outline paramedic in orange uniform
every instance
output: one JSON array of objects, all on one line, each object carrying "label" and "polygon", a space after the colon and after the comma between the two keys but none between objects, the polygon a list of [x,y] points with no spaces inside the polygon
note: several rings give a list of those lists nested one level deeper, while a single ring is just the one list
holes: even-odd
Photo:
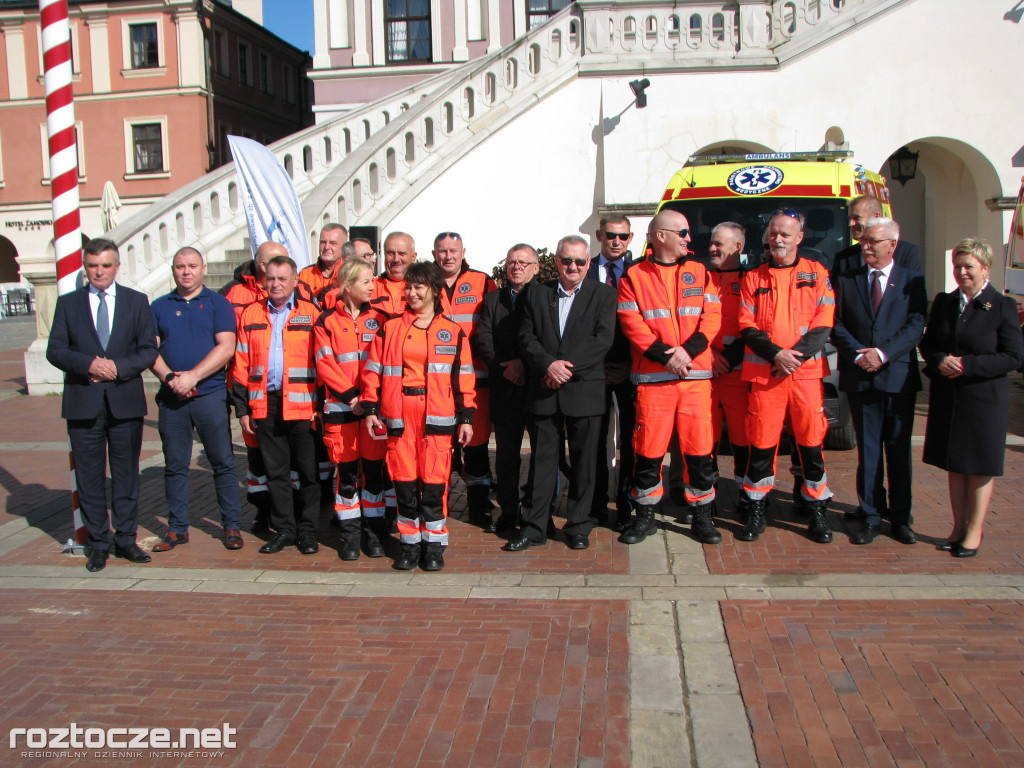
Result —
[{"label": "paramedic in orange uniform", "polygon": [[721,438],[723,419],[727,427],[733,457],[734,475],[739,494],[740,503],[739,512],[741,519],[745,519],[749,501],[742,491],[742,481],[746,468],[749,453],[746,435],[746,419],[750,384],[742,379],[742,364],[745,348],[738,326],[741,283],[744,273],[740,259],[745,243],[745,233],[742,226],[734,222],[721,222],[712,229],[709,251],[712,280],[718,288],[722,309],[721,327],[712,341],[712,421],[717,470],[717,451]]},{"label": "paramedic in orange uniform", "polygon": [[361,407],[368,413],[364,420],[371,436],[385,429],[387,434],[386,463],[395,488],[398,505],[398,527],[402,548],[394,567],[399,570],[412,570],[418,563],[425,571],[439,571],[444,567],[443,552],[448,543],[447,499],[453,435],[463,447],[472,439],[475,404],[475,378],[468,339],[458,325],[441,315],[442,278],[436,264],[414,263],[406,273],[407,312],[386,322],[373,339],[361,377]]},{"label": "paramedic in orange uniform", "polygon": [[363,412],[359,402],[359,376],[373,337],[389,317],[369,305],[373,282],[373,268],[363,260],[352,258],[336,269],[339,290],[336,306],[321,315],[314,328],[318,381],[324,393],[323,411],[324,441],[330,460],[336,466],[335,511],[341,527],[339,558],[348,561],[359,559],[360,545],[368,557],[375,558],[384,556],[384,461],[386,440],[374,438],[360,423]]},{"label": "paramedic in orange uniform", "polygon": [[698,260],[688,260],[689,226],[685,215],[675,210],[662,210],[649,223],[647,239],[653,250],[651,257],[629,269],[618,287],[618,320],[633,350],[631,379],[637,386],[637,425],[634,434],[634,481],[629,496],[637,515],[618,540],[633,545],[656,531],[655,516],[663,499],[662,463],[673,433],[677,434],[683,455],[686,502],[692,517],[692,531],[702,543],[715,544],[722,539],[713,522],[715,503],[711,414],[712,355],[709,342],[717,335],[722,316],[718,292],[705,267]]},{"label": "paramedic in orange uniform", "polygon": [[347,230],[344,226],[334,223],[330,223],[325,225],[321,231],[319,243],[319,257],[317,262],[302,269],[299,274],[299,280],[307,285],[312,295],[318,302],[322,302],[323,294],[328,290],[334,287],[336,270],[343,262],[342,250],[348,235]]},{"label": "paramedic in orange uniform", "polygon": [[[465,261],[465,249],[461,236],[455,232],[441,232],[435,238],[432,254],[444,280],[444,289],[441,294],[442,310],[445,316],[459,325],[468,338],[472,338],[480,318],[485,294],[497,289],[495,282],[484,272],[471,269]],[[473,438],[463,451],[461,475],[466,485],[468,506],[471,520],[489,532],[494,532],[495,525],[492,519],[492,505],[489,499],[491,480],[488,444],[491,431],[488,368],[482,358],[477,357],[472,360],[476,377],[476,411],[473,424]]]},{"label": "paramedic in orange uniform", "polygon": [[748,404],[747,433],[750,449],[743,489],[750,501],[740,540],[753,541],[765,530],[767,498],[775,483],[776,451],[788,409],[804,480],[801,493],[810,515],[809,535],[817,543],[829,543],[833,537],[825,515],[832,494],[827,483],[822,446],[828,425],[823,410],[823,379],[830,372],[823,350],[834,323],[835,300],[827,270],[819,263],[799,256],[798,247],[803,238],[803,216],[789,208],[772,213],[768,230],[769,261],[743,276],[739,320],[740,333],[748,349],[743,362],[743,380],[752,383]]},{"label": "paramedic in orange uniform", "polygon": [[385,239],[383,248],[385,271],[374,280],[371,305],[393,317],[405,311],[405,277],[407,268],[415,261],[417,255],[413,238],[404,232],[392,232]]}]

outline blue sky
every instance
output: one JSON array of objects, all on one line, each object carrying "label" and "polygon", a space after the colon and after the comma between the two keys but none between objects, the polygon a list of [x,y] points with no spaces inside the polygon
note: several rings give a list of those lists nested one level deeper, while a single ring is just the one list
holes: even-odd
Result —
[{"label": "blue sky", "polygon": [[264,27],[298,48],[308,51],[312,57],[314,49],[313,0],[263,0],[263,17]]}]

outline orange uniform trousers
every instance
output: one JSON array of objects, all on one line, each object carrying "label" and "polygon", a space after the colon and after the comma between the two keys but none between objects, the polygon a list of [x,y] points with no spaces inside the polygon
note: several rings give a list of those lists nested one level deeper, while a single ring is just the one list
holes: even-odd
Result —
[{"label": "orange uniform trousers", "polygon": [[402,414],[404,429],[401,435],[387,437],[386,462],[396,493],[398,508],[397,525],[402,545],[413,545],[422,542],[444,546],[448,545],[449,533],[446,526],[447,510],[447,494],[451,465],[452,435],[424,434],[426,411],[426,395],[403,395]]},{"label": "orange uniform trousers", "polygon": [[634,485],[629,494],[632,504],[645,506],[658,504],[663,499],[662,463],[673,433],[677,434],[684,459],[684,485],[687,502],[691,506],[709,503],[715,498],[712,452],[713,448],[713,432],[711,422],[711,382],[707,379],[672,381],[638,385],[636,409]]},{"label": "orange uniform trousers", "polygon": [[752,382],[748,403],[747,430],[750,452],[747,469],[743,482],[743,489],[752,500],[765,498],[775,485],[777,447],[788,410],[793,437],[796,443],[804,479],[802,494],[806,501],[823,501],[833,496],[827,484],[822,446],[827,430],[827,420],[823,411],[823,386],[820,378],[773,377],[767,384]]},{"label": "orange uniform trousers", "polygon": [[734,473],[737,486],[741,487],[749,456],[746,424],[750,383],[742,380],[742,372],[737,370],[716,378],[712,379],[712,420],[714,449],[716,454],[721,441],[723,421],[727,428],[729,441],[732,448],[734,463]]},{"label": "orange uniform trousers", "polygon": [[360,517],[379,518],[384,516],[384,461],[386,450],[386,439],[372,439],[362,420],[346,423],[325,423],[324,428],[324,443],[329,459],[337,468],[335,488],[335,512],[339,520],[348,520]]}]

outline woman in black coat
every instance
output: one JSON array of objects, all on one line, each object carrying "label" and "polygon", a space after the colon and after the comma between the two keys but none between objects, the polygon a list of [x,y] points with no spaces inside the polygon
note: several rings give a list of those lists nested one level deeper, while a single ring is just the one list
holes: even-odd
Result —
[{"label": "woman in black coat", "polygon": [[1020,367],[1024,356],[1024,348],[1014,300],[997,292],[988,282],[993,253],[985,241],[969,238],[958,242],[952,253],[953,270],[958,290],[936,295],[920,349],[926,363],[925,373],[931,380],[923,462],[947,470],[954,530],[939,548],[961,558],[975,556],[982,540],[984,523],[994,488],[994,478],[1003,474],[1009,399],[1008,373]]}]

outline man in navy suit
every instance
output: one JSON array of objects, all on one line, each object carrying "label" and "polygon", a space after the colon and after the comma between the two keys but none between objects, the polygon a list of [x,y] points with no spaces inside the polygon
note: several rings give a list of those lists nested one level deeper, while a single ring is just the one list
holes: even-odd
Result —
[{"label": "man in navy suit", "polygon": [[570,549],[587,549],[593,524],[589,516],[592,501],[597,448],[597,434],[602,413],[606,410],[604,361],[614,335],[616,292],[609,286],[584,278],[591,265],[588,243],[576,234],[561,238],[556,249],[557,281],[532,286],[524,297],[519,339],[527,372],[528,428],[530,434],[534,475],[531,509],[523,509],[521,530],[502,549],[516,553],[546,543],[550,504],[554,498],[559,461],[560,433],[565,433],[571,469],[566,525],[563,529]]},{"label": "man in navy suit", "polygon": [[[103,570],[112,547],[115,555],[136,563],[150,562],[150,555],[137,546],[139,468],[143,423],[147,408],[141,373],[155,363],[157,352],[154,329],[147,296],[113,282],[119,267],[118,247],[108,239],[93,239],[83,248],[83,266],[88,285],[58,298],[47,350],[47,361],[66,373],[61,414],[67,422],[82,516],[88,532],[89,557],[86,569],[91,572]],[[107,512],[105,478],[109,452],[112,492],[111,516]]]},{"label": "man in navy suit", "polygon": [[[592,515],[599,520],[604,520],[608,503],[609,459],[606,449],[613,394],[618,411],[618,438],[616,442],[619,448],[618,479],[614,501],[616,507],[615,530],[622,531],[628,526],[632,515],[628,498],[629,482],[634,469],[633,432],[636,421],[636,387],[629,378],[631,359],[629,342],[616,319],[615,332],[611,348],[605,359],[606,393],[609,408],[604,413],[601,420]],[[633,263],[628,247],[633,237],[629,218],[620,214],[608,214],[600,220],[596,236],[601,248],[599,256],[587,273],[587,278],[608,284],[617,290],[618,282]]]},{"label": "man in navy suit", "polygon": [[851,538],[854,544],[868,544],[879,534],[884,503],[883,466],[887,466],[889,490],[889,517],[892,537],[903,544],[913,544],[917,539],[910,525],[912,464],[911,441],[916,394],[922,388],[915,350],[922,335],[928,298],[921,273],[898,265],[894,258],[900,227],[890,218],[874,217],[867,220],[859,242],[865,265],[835,278],[836,310],[832,341],[839,353],[840,390],[847,392],[858,445],[857,493],[864,524]]},{"label": "man in navy suit", "polygon": [[[870,195],[863,195],[853,199],[850,204],[848,221],[852,238],[859,241],[863,236],[866,223],[869,219],[883,217],[882,205],[878,198]],[[860,243],[856,243],[836,253],[831,270],[833,276],[842,275],[864,265]],[[898,266],[922,273],[918,247],[915,244],[899,240],[892,258]]]}]

